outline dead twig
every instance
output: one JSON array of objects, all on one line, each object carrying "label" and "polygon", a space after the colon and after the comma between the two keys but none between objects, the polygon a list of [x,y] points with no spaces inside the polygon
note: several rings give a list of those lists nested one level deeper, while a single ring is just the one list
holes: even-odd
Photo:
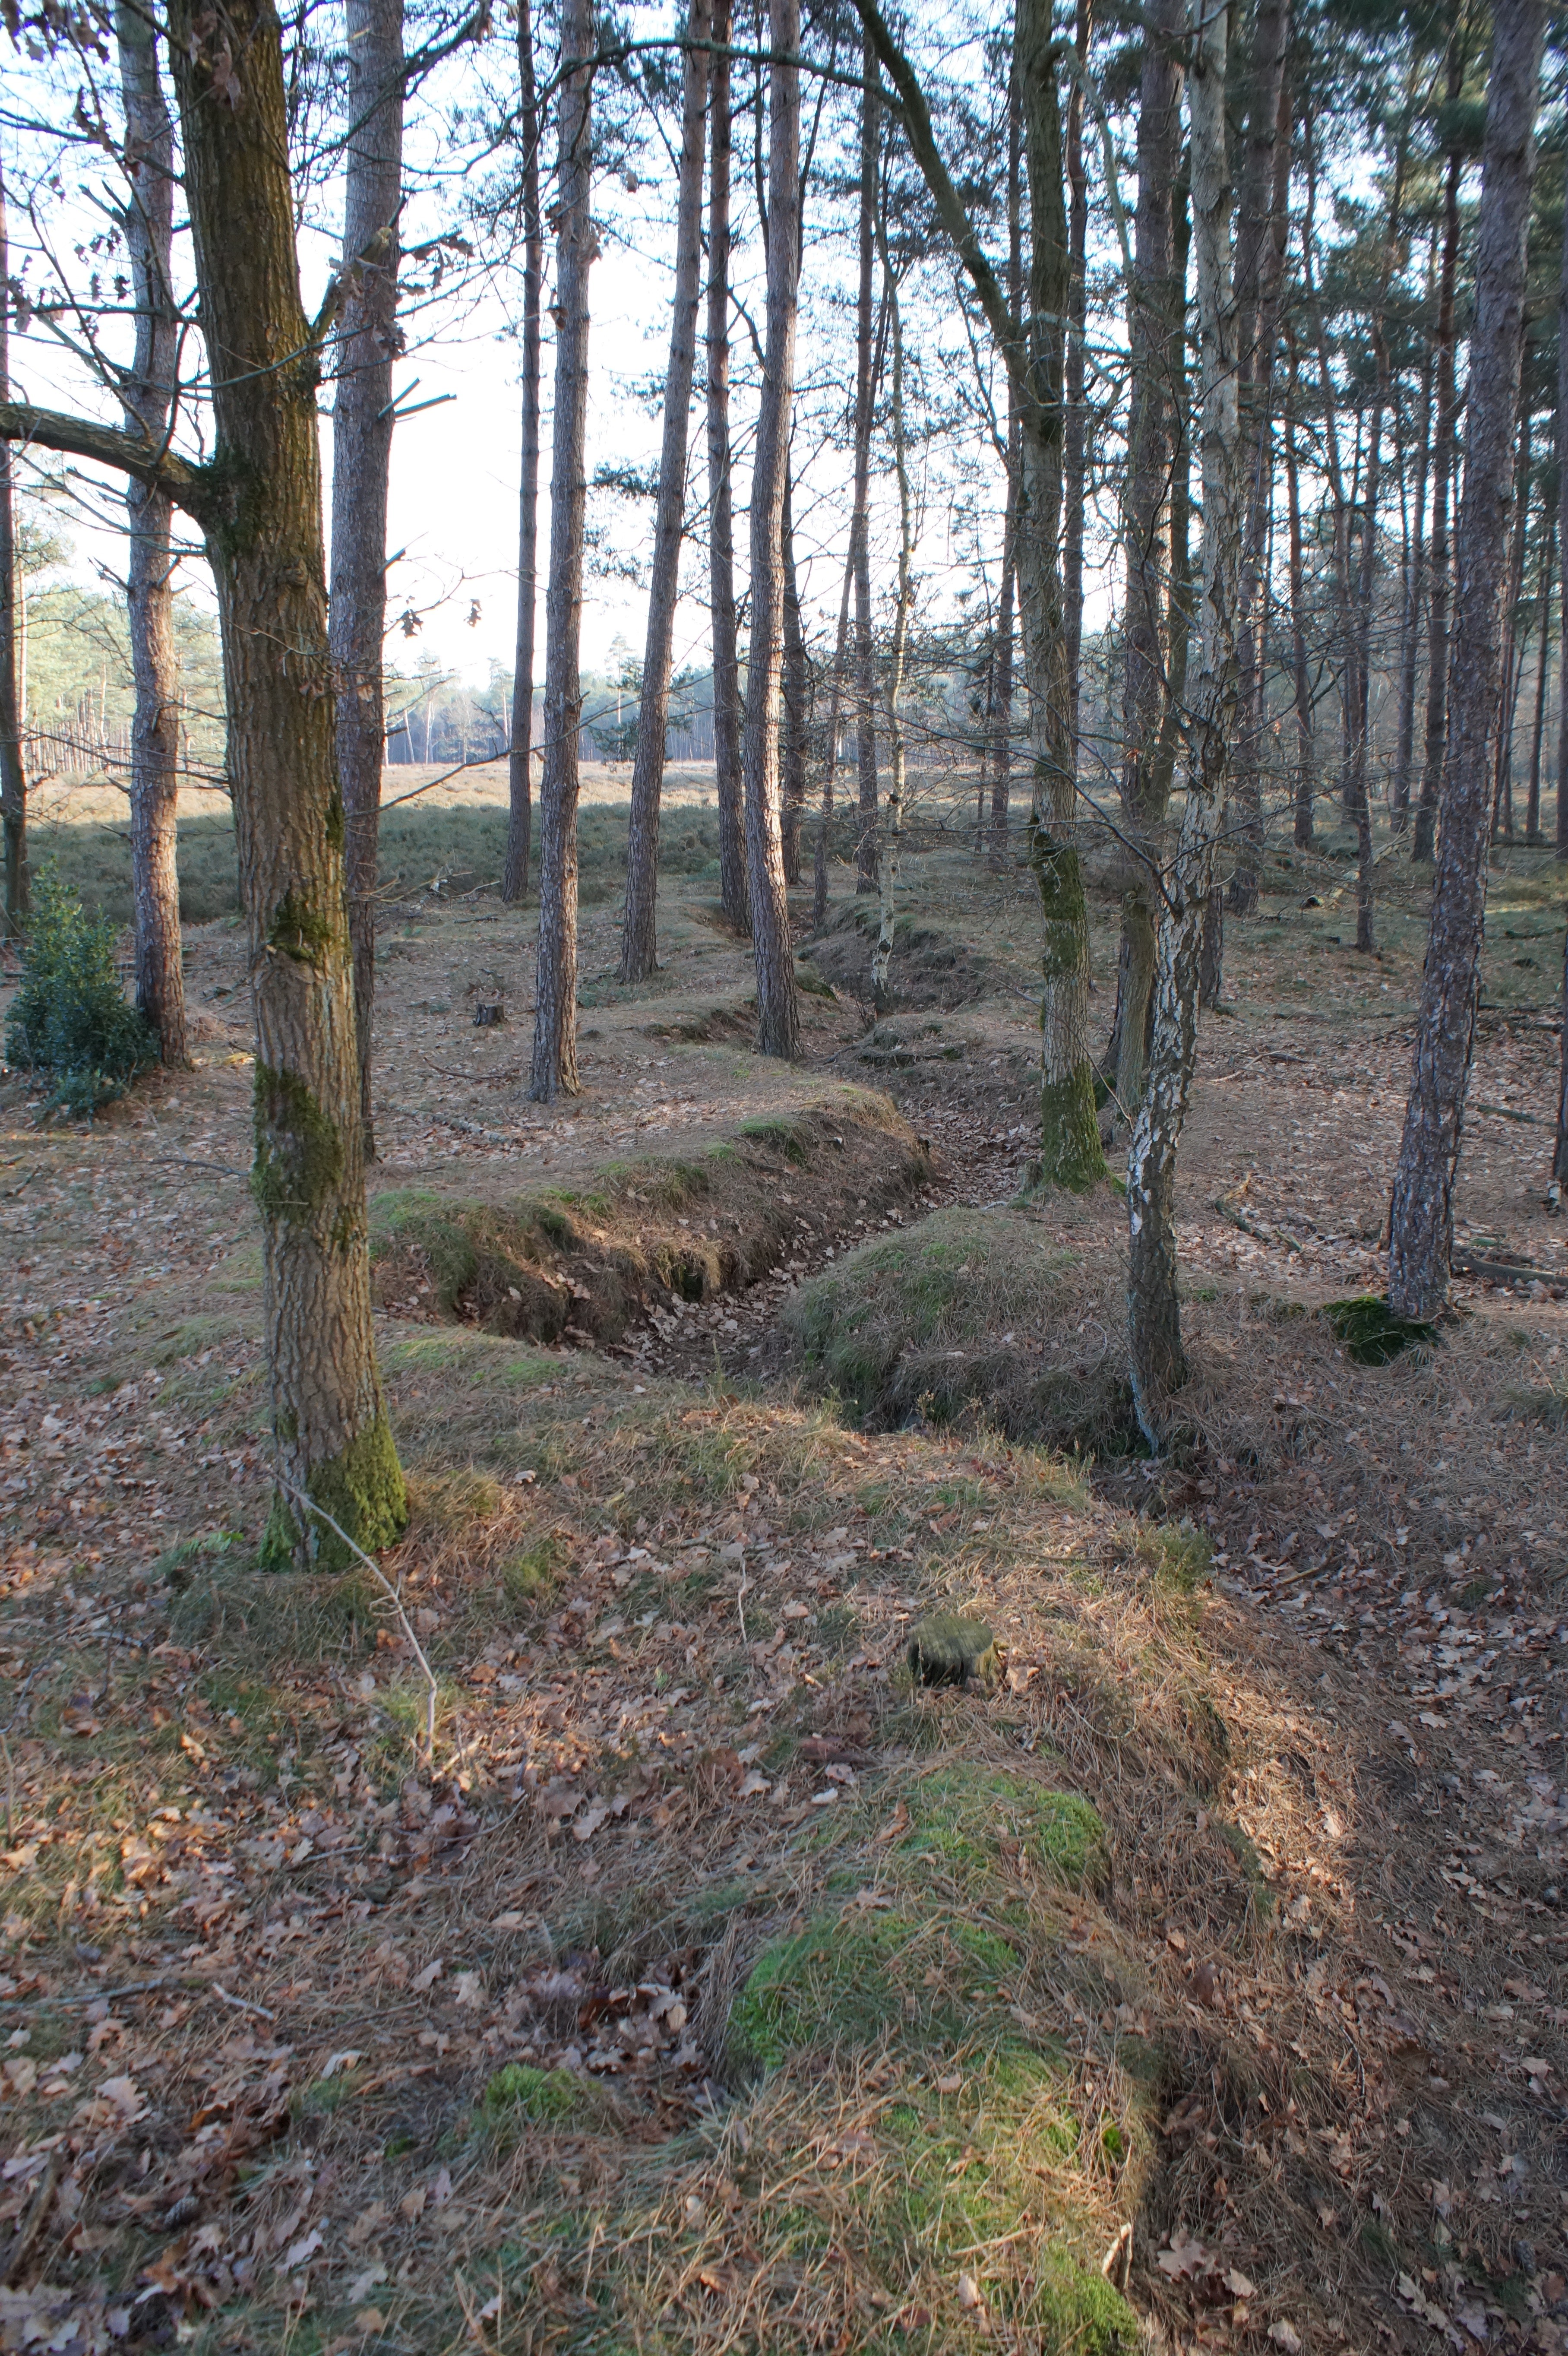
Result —
[{"label": "dead twig", "polygon": [[273,1472],[278,1484],[299,1506],[321,1519],[369,1572],[392,1603],[406,1638],[425,1677],[427,1686],[427,1714],[426,1737],[428,1762],[433,1770],[438,1684],[403,1604],[400,1590],[388,1578],[378,1563],[357,1545],[325,1509],[278,1472]]}]

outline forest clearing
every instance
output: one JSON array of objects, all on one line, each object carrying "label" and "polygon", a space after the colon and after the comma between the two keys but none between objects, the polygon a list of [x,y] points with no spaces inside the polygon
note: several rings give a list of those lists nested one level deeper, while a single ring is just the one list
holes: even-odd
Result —
[{"label": "forest clearing", "polygon": [[[1371,969],[1328,937],[1343,870],[1300,857],[1231,948],[1233,1002],[1206,1023],[1178,1213],[1195,1362],[1187,1445],[1151,1462],[1128,1433],[1116,1195],[1019,1199],[1033,1142],[1030,884],[940,851],[911,862],[911,1009],[869,1030],[852,996],[809,993],[805,1055],[786,1068],[749,1053],[749,963],[699,880],[666,885],[660,986],[616,986],[612,902],[583,913],[582,1094],[548,1109],[518,1096],[530,925],[483,892],[400,902],[381,928],[382,1157],[370,1194],[379,1356],[411,1493],[409,1533],[382,1560],[411,1624],[364,1575],[257,1574],[250,1556],[271,1477],[257,1249],[241,1215],[251,1061],[233,920],[188,937],[195,1070],[152,1079],[86,1130],[6,1115],[6,1677],[28,1715],[9,1743],[6,1961],[15,2231],[53,2189],[43,2290],[4,2294],[72,2345],[319,2349],[1426,2347],[1444,2328],[1507,2347],[1563,2344],[1563,1790],[1566,1249],[1541,1202],[1563,885],[1549,857],[1514,852],[1496,876],[1460,1243],[1519,1274],[1456,1279],[1457,1322],[1435,1355],[1356,1365],[1320,1312],[1372,1280],[1398,1125],[1421,947],[1418,914]],[[908,1629],[936,1608],[976,1611],[1006,1647],[995,1691],[911,1687]],[[754,1281],[669,1282],[728,1237]],[[475,1029],[471,1006],[503,976],[507,1022]],[[425,1750],[426,1662],[439,1689],[434,1759]]]}]

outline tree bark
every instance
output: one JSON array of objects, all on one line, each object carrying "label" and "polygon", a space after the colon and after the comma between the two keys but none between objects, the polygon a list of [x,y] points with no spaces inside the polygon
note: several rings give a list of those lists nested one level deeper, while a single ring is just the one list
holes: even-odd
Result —
[{"label": "tree bark", "polygon": [[168,45],[182,120],[185,178],[216,428],[214,457],[204,470],[171,466],[129,435],[114,462],[171,487],[202,521],[218,591],[225,667],[229,767],[257,1033],[253,1192],[263,1226],[267,1356],[281,1476],[262,1552],[269,1562],[341,1568],[348,1558],[335,1536],[295,1503],[292,1490],[315,1500],[368,1551],[389,1542],[407,1518],[403,1483],[381,1398],[371,1323],[361,1117],[321,518],[316,406],[321,346],[331,319],[308,324],[299,297],[280,20],[261,0],[232,0],[219,26],[187,0],[172,0]]},{"label": "tree bark", "polygon": [[792,477],[786,466],[782,539],[784,573],[781,762],[782,776],[781,835],[785,884],[797,886],[800,881],[800,833],[805,792],[806,740],[809,723],[809,671],[795,558]]},{"label": "tree bark", "polygon": [[1227,12],[1196,0],[1189,84],[1192,199],[1200,328],[1203,540],[1201,659],[1191,704],[1191,757],[1180,836],[1160,922],[1155,1019],[1147,1081],[1132,1135],[1127,1182],[1129,1225],[1128,1323],[1132,1384],[1137,1419],[1152,1449],[1162,1443],[1168,1399],[1188,1372],[1180,1329],[1173,1207],[1177,1157],[1196,1056],[1198,996],[1203,931],[1223,809],[1227,756],[1234,723],[1242,513],[1235,309],[1232,282],[1232,190],[1226,127]]},{"label": "tree bark", "polygon": [[884,223],[879,222],[879,240],[883,277],[883,301],[890,327],[891,348],[891,430],[900,522],[897,603],[886,690],[890,775],[885,833],[879,841],[880,923],[871,968],[872,1000],[878,1012],[886,1012],[891,1002],[890,970],[894,943],[899,843],[905,806],[905,742],[900,703],[903,682],[910,616],[912,607],[912,505],[906,452],[903,339],[899,289],[890,258]]},{"label": "tree bark", "polygon": [[1560,495],[1554,487],[1546,493],[1548,509],[1541,560],[1538,590],[1538,650],[1526,818],[1525,840],[1527,847],[1543,847],[1540,823],[1541,774],[1547,688],[1549,672],[1548,646]]},{"label": "tree bark", "polygon": [[[9,439],[0,443],[0,828],[4,842],[4,937],[21,937],[29,910],[28,870],[27,851],[27,791],[21,747],[23,720],[18,673],[16,548],[12,451]],[[0,402],[9,402],[6,199],[3,176],[0,172]]]},{"label": "tree bark", "polygon": [[1289,0],[1261,0],[1254,17],[1248,128],[1237,214],[1236,261],[1241,422],[1247,493],[1241,560],[1238,656],[1241,728],[1236,751],[1237,862],[1231,885],[1231,906],[1243,916],[1256,914],[1264,849],[1262,784],[1264,611],[1267,594],[1265,553],[1273,489],[1273,385],[1287,218],[1291,119],[1285,75],[1289,25]]},{"label": "tree bark", "polygon": [[[1555,807],[1554,849],[1558,861],[1568,861],[1568,501],[1563,496],[1563,467],[1568,465],[1568,213],[1565,209],[1557,319],[1559,353],[1555,444],[1560,484],[1559,510],[1563,542],[1563,593],[1560,600],[1559,736]],[[1568,1038],[1565,1034],[1564,1055],[1568,1058]]]},{"label": "tree bark", "polygon": [[1313,705],[1307,644],[1305,579],[1296,435],[1298,363],[1295,331],[1287,321],[1286,331],[1289,369],[1285,433],[1288,552],[1292,644],[1293,697],[1296,729],[1297,767],[1293,838],[1296,848],[1310,848],[1314,839],[1315,746]]},{"label": "tree bark", "polygon": [[[1413,768],[1415,705],[1422,598],[1425,564],[1426,507],[1430,461],[1434,369],[1430,355],[1423,372],[1413,509],[1402,610],[1398,721],[1395,764],[1391,794],[1392,824],[1395,834],[1406,831],[1410,822],[1411,782]],[[1432,294],[1434,273],[1429,273],[1428,294]]]},{"label": "tree bark", "polygon": [[[993,862],[1005,857],[1009,819],[1015,653],[1016,558],[1020,447],[1018,411],[1009,379],[1006,453],[1007,477],[1002,566],[989,681],[990,848]],[[1009,79],[1008,195],[1008,300],[1015,316],[1021,311],[1023,285],[1021,196],[1022,116],[1017,74]],[[1082,625],[1083,421],[1080,415],[1077,536],[1077,611]],[[1065,552],[1070,628],[1072,611],[1073,526],[1069,513]],[[1083,331],[1077,345],[1078,398],[1082,406],[1083,385]],[[1080,16],[1086,16],[1088,0],[1080,0]],[[1070,406],[1068,432],[1073,431]]]},{"label": "tree bark", "polygon": [[539,461],[544,230],[539,192],[539,132],[530,0],[517,0],[517,37],[519,74],[518,138],[520,143],[524,255],[517,604],[508,774],[509,798],[508,831],[502,883],[503,902],[515,905],[528,892],[531,852],[534,669],[538,576],[538,498]]},{"label": "tree bark", "polygon": [[692,0],[683,66],[682,141],[678,174],[675,284],[647,620],[630,805],[627,882],[619,978],[624,984],[645,980],[656,971],[656,912],[660,809],[684,518],[688,444],[699,287],[704,130],[708,66],[710,16],[707,0]]},{"label": "tree bark", "polygon": [[[1448,661],[1450,578],[1448,525],[1456,453],[1456,415],[1455,302],[1460,234],[1461,157],[1456,150],[1449,155],[1445,187],[1443,252],[1440,264],[1436,336],[1436,412],[1434,448],[1433,521],[1430,546],[1428,615],[1428,673],[1423,769],[1412,842],[1412,859],[1419,863],[1433,859],[1437,804],[1444,769]],[[1450,48],[1447,83],[1449,103],[1456,102],[1462,88],[1465,60],[1457,31]]]},{"label": "tree bark", "polygon": [[[1076,67],[1068,105],[1066,165],[1069,192],[1069,248],[1070,290],[1065,374],[1063,574],[1070,688],[1070,733],[1076,760],[1080,741],[1083,549],[1087,466],[1086,359],[1086,254],[1088,208],[1088,179],[1083,149],[1084,78],[1087,72],[1093,0],[1076,0],[1074,38]],[[1021,269],[1010,261],[1009,289],[1015,313],[1020,308]],[[1017,471],[1017,456],[1009,456],[1009,497]],[[1018,210],[1009,183],[1009,228]]]},{"label": "tree bark", "polygon": [[1390,1302],[1396,1316],[1429,1320],[1445,1301],[1450,1274],[1454,1184],[1471,1061],[1486,894],[1489,803],[1488,741],[1498,718],[1501,623],[1521,359],[1526,255],[1544,20],[1543,0],[1499,0],[1495,8],[1477,249],[1476,305],[1467,397],[1465,486],[1456,547],[1456,645],[1448,691],[1449,725],[1444,762],[1441,842],[1418,1017],[1413,1078],[1390,1215]]},{"label": "tree bark", "polygon": [[1173,281],[1180,294],[1179,368],[1173,389],[1176,412],[1173,429],[1170,490],[1169,557],[1170,589],[1165,690],[1155,776],[1155,802],[1159,809],[1168,809],[1186,720],[1186,687],[1193,601],[1190,552],[1191,497],[1190,488],[1191,440],[1187,359],[1187,286],[1191,223],[1188,175],[1185,167],[1175,188],[1173,216]]},{"label": "tree bark", "polygon": [[[591,214],[591,70],[568,73],[558,94],[558,169],[555,325],[556,341],[549,561],[546,596],[546,663],[536,1011],[528,1095],[542,1103],[578,1092],[576,1050],[579,744],[581,707],[579,665],[586,498],[585,448],[589,328],[589,271],[597,252]],[[592,0],[565,0],[560,23],[562,61],[589,58],[593,47]]]},{"label": "tree bark", "polygon": [[763,1054],[793,1061],[799,1053],[798,1016],[783,857],[780,807],[780,719],[784,584],[783,529],[793,398],[799,255],[799,68],[777,59],[795,57],[799,44],[799,0],[769,0],[769,33],[775,61],[769,68],[769,142],[766,253],[767,286],[766,348],[756,437],[750,520],[752,617],[743,745],[748,872],[759,1011],[759,1047]]},{"label": "tree bark", "polygon": [[869,538],[870,444],[876,374],[873,343],[873,281],[879,178],[880,115],[876,63],[869,35],[864,47],[864,90],[861,108],[857,314],[857,351],[853,491],[851,534],[855,555],[855,636],[859,801],[856,893],[877,890],[877,826],[879,798],[875,721],[875,677]]},{"label": "tree bark", "polygon": [[1396,174],[1386,251],[1389,258],[1372,336],[1376,372],[1376,384],[1365,474],[1351,690],[1350,808],[1358,832],[1357,950],[1367,954],[1375,951],[1373,851],[1369,774],[1371,722],[1371,643],[1377,576],[1378,507],[1381,489],[1382,430],[1390,381],[1389,359],[1381,316],[1392,261],[1400,175]]},{"label": "tree bark", "polygon": [[[127,578],[128,628],[135,696],[132,732],[131,803],[136,1004],[157,1033],[165,1066],[189,1067],[180,927],[176,823],[179,761],[178,675],[173,621],[172,500],[166,491],[131,482],[126,491],[129,550]],[[120,0],[114,16],[124,113],[128,199],[122,216],[135,307],[135,349],[122,391],[125,430],[156,444],[167,434],[173,402],[179,332],[171,278],[175,174],[173,126],[164,92],[152,24],[140,11]]]},{"label": "tree bark", "polygon": [[1524,656],[1519,635],[1528,537],[1531,479],[1531,419],[1528,394],[1521,391],[1516,489],[1513,503],[1513,526],[1504,614],[1501,664],[1502,704],[1496,730],[1490,827],[1493,839],[1512,839],[1513,830],[1511,770],[1513,744]]},{"label": "tree bark", "polygon": [[750,930],[745,851],[730,440],[730,216],[731,162],[731,64],[726,47],[731,37],[731,0],[714,0],[710,139],[707,353],[707,427],[709,509],[710,623],[713,655],[713,716],[722,906],[729,923],[741,934]]},{"label": "tree bark", "polygon": [[336,699],[337,758],[346,826],[346,856],[365,1155],[375,1159],[372,1087],[378,847],[385,733],[383,670],[386,594],[386,535],[400,240],[403,93],[402,0],[346,0],[347,108],[350,128],[346,145],[344,258],[334,419],[329,637]]},{"label": "tree bark", "polygon": [[855,568],[852,525],[851,544],[847,561],[834,652],[824,756],[822,815],[815,851],[812,923],[819,930],[825,920],[827,900],[827,873],[841,717],[841,705],[849,614]]}]

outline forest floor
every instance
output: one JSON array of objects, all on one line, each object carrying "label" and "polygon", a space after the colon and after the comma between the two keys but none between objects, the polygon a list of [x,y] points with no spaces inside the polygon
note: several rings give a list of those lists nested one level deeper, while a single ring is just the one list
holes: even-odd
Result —
[{"label": "forest floor", "polygon": [[[414,1507],[389,1580],[263,1578],[251,1568],[268,1480],[242,939],[227,918],[189,935],[196,1069],[151,1078],[92,1127],[39,1121],[25,1081],[0,1083],[0,1671],[4,1775],[0,2348],[566,2351],[1567,2349],[1568,1233],[1546,1210],[1567,890],[1544,853],[1499,858],[1459,1207],[1464,1270],[1436,1345],[1372,1366],[1348,1355],[1323,1305],[1376,1289],[1422,948],[1421,886],[1392,855],[1380,868],[1380,958],[1353,954],[1353,874],[1330,857],[1276,856],[1261,916],[1229,930],[1224,1011],[1206,1023],[1178,1206],[1192,1380],[1180,1439],[1152,1462],[1130,1432],[1123,1366],[1121,1197],[1029,1198],[1039,915],[1025,872],[995,874],[947,841],[907,860],[893,1014],[872,1023],[847,876],[821,940],[800,939],[807,1055],[784,1072],[752,1054],[749,966],[699,875],[667,877],[657,982],[620,989],[610,899],[582,918],[582,1094],[549,1110],[526,1101],[532,917],[449,884],[389,905],[381,940],[374,1227],[382,1368]],[[994,1684],[916,1687],[903,1653],[921,1614],[959,1607],[984,1618],[1004,1648]],[[1095,903],[1097,1019],[1109,1023],[1115,908]]]}]

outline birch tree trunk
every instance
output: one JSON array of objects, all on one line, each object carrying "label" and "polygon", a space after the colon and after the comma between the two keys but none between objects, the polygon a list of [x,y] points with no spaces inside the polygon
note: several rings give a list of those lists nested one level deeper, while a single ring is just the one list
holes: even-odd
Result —
[{"label": "birch tree trunk", "polygon": [[1188,1372],[1180,1329],[1173,1208],[1177,1159],[1196,1056],[1199,973],[1204,920],[1225,796],[1225,775],[1237,698],[1236,656],[1242,530],[1236,316],[1232,280],[1232,187],[1226,129],[1227,13],[1195,0],[1188,91],[1200,346],[1203,536],[1200,661],[1190,703],[1191,743],[1186,803],[1159,926],[1155,1020],[1147,1085],[1134,1128],[1127,1176],[1129,1230],[1128,1317],[1132,1383],[1138,1422],[1153,1450],[1163,1441],[1168,1401]]},{"label": "birch tree trunk", "polygon": [[386,527],[392,422],[391,371],[395,349],[403,107],[402,0],[346,0],[347,107],[349,127],[345,151],[344,262],[334,419],[329,637],[336,696],[337,759],[345,818],[348,899],[365,1155],[375,1159],[372,1087],[378,847],[385,732],[383,667],[386,594]]},{"label": "birch tree trunk", "polygon": [[538,495],[539,457],[544,228],[539,198],[538,102],[530,0],[517,0],[517,37],[519,74],[518,136],[520,145],[524,249],[517,606],[508,771],[509,804],[507,841],[502,881],[502,901],[514,905],[528,891],[531,853],[534,666],[538,577]]},{"label": "birch tree trunk", "polygon": [[709,523],[710,626],[713,654],[713,717],[722,905],[727,920],[741,934],[750,929],[745,851],[730,440],[730,216],[731,166],[731,63],[726,46],[731,38],[731,0],[714,0],[710,140],[707,348],[707,425]]},{"label": "birch tree trunk", "polygon": [[[591,70],[584,69],[567,73],[557,98],[559,124],[555,323],[556,337],[549,563],[546,596],[546,665],[536,1009],[528,1095],[543,1103],[578,1092],[576,1051],[579,745],[581,703],[579,664],[586,497],[585,450],[589,325],[589,271],[597,252],[591,214]],[[560,27],[562,62],[588,59],[593,48],[592,0],[565,0]]]},{"label": "birch tree trunk", "polygon": [[[4,842],[4,917],[0,937],[21,937],[29,906],[27,846],[27,791],[21,748],[22,713],[18,672],[16,547],[12,450],[8,440],[0,444],[0,828]],[[9,402],[8,349],[9,301],[3,291],[9,286],[5,189],[0,171],[0,402]]]},{"label": "birch tree trunk", "polygon": [[870,444],[876,375],[873,344],[873,282],[879,175],[880,113],[876,64],[869,36],[864,48],[864,88],[861,111],[858,237],[857,349],[852,534],[855,555],[855,642],[859,809],[856,893],[870,893],[877,888],[877,826],[879,798],[875,723],[875,677],[869,538]]},{"label": "birch tree trunk", "polygon": [[[1446,713],[1450,576],[1448,525],[1456,457],[1456,416],[1455,302],[1460,234],[1461,158],[1456,151],[1449,155],[1445,187],[1443,251],[1440,267],[1436,334],[1436,412],[1434,454],[1433,521],[1430,546],[1428,617],[1428,675],[1422,778],[1413,832],[1412,859],[1421,863],[1433,858],[1437,805],[1444,766]],[[1456,31],[1451,46],[1447,82],[1449,103],[1456,102],[1462,87],[1465,62]]]},{"label": "birch tree trunk", "polygon": [[708,53],[711,20],[708,0],[692,0],[683,66],[682,141],[678,173],[675,284],[647,620],[630,807],[627,882],[619,977],[624,984],[647,980],[656,969],[656,911],[660,809],[684,517],[689,412],[695,362],[696,322],[699,290],[704,126],[708,76]]},{"label": "birch tree trunk", "polygon": [[784,584],[783,528],[793,395],[799,254],[799,69],[775,60],[797,53],[800,0],[769,0],[769,36],[775,61],[769,68],[766,348],[756,438],[750,518],[752,617],[743,744],[748,871],[759,1010],[759,1047],[763,1054],[793,1061],[799,1052],[798,1018],[783,856],[780,809],[780,716]]},{"label": "birch tree trunk", "polygon": [[[159,1037],[161,1059],[169,1067],[189,1067],[180,929],[176,820],[179,759],[178,670],[174,637],[171,529],[174,504],[166,491],[131,481],[126,491],[129,551],[127,579],[128,629],[135,696],[133,723],[131,804],[136,1003]],[[135,307],[135,348],[122,396],[126,432],[155,444],[165,439],[172,408],[179,331],[171,278],[175,176],[173,126],[163,89],[152,22],[138,10],[119,0],[114,17],[125,122],[125,164],[130,193],[122,217]]]},{"label": "birch tree trunk", "polygon": [[1401,1319],[1427,1321],[1444,1305],[1449,1285],[1454,1186],[1471,1060],[1486,895],[1489,799],[1488,741],[1499,718],[1501,623],[1521,359],[1526,254],[1544,22],[1543,0],[1499,0],[1495,8],[1477,248],[1476,304],[1467,396],[1465,485],[1456,546],[1456,648],[1450,673],[1442,798],[1442,834],[1418,1017],[1413,1077],[1390,1214],[1390,1304]]}]

